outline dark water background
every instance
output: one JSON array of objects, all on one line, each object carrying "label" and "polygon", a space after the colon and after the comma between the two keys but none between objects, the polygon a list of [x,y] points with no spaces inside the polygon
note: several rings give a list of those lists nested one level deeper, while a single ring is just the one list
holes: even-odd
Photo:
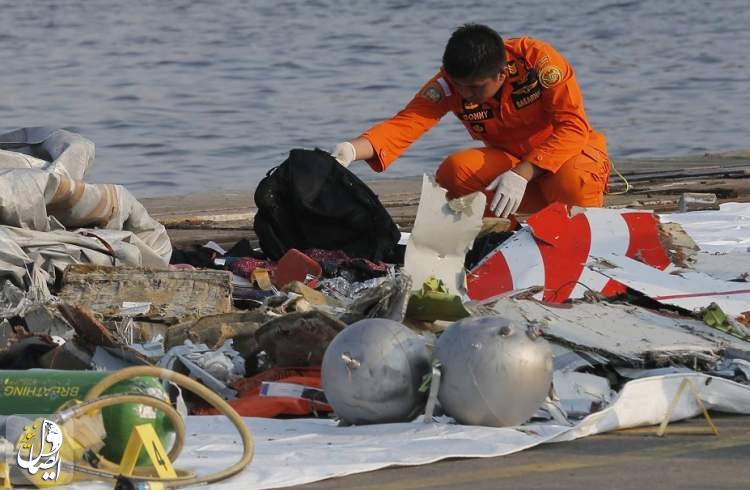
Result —
[{"label": "dark water background", "polygon": [[[575,67],[592,124],[607,134],[613,159],[677,156],[750,147],[750,33],[750,9],[747,0],[706,1],[694,0],[624,1],[591,0],[506,2],[495,0],[475,0],[471,2],[384,0],[313,1],[167,0],[0,0],[0,131],[39,125],[72,128],[97,144],[97,162],[86,180],[123,184],[140,197],[223,189],[252,189],[267,169],[283,160],[291,148],[319,146],[328,149],[397,111],[438,68],[443,47],[453,28],[468,21],[487,23],[507,37],[531,35],[551,42]],[[451,115],[410,149],[383,177],[411,176],[433,171],[447,153],[474,144]],[[377,177],[363,165],[356,172],[366,180]]]}]

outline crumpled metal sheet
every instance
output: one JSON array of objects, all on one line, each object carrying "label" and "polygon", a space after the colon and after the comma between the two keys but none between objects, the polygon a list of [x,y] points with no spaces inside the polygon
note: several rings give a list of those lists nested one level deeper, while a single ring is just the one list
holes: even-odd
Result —
[{"label": "crumpled metal sheet", "polygon": [[531,300],[502,297],[492,305],[498,314],[522,324],[536,324],[544,333],[545,337],[578,349],[597,352],[625,364],[638,366],[650,359],[697,359],[713,363],[718,360],[720,351],[728,346],[743,350],[750,349],[749,343],[709,327],[702,322],[691,318],[662,314],[637,306],[602,302],[592,303],[577,302],[571,305],[553,305]]},{"label": "crumpled metal sheet", "polygon": [[571,371],[554,371],[553,383],[556,394],[559,398],[559,402],[569,418],[580,418],[609,405],[617,393],[611,389],[608,378],[588,373]]},{"label": "crumpled metal sheet", "polygon": [[606,254],[599,257],[597,262],[587,265],[590,269],[630,287],[661,303],[696,311],[715,303],[728,315],[741,315],[746,312],[750,312],[750,285],[746,282],[737,282],[720,280],[699,272],[689,271],[674,271],[670,273],[653,268],[632,259],[614,254]]},{"label": "crumpled metal sheet", "polygon": [[33,304],[32,300],[28,297],[27,293],[23,291],[6,279],[0,282],[0,318],[11,318],[15,316],[23,317],[25,313]]},{"label": "crumpled metal sheet", "polygon": [[245,373],[244,359],[231,346],[231,340],[227,340],[219,349],[214,350],[210,349],[204,344],[194,344],[188,340],[184,345],[173,347],[158,361],[157,366],[185,374],[201,382],[209,388],[227,400],[237,399],[237,390],[227,387],[227,383],[243,377]]}]

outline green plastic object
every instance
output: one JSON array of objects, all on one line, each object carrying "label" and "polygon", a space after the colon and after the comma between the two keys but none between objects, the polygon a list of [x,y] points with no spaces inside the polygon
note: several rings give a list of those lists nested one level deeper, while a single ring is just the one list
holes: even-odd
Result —
[{"label": "green plastic object", "polygon": [[703,310],[703,321],[709,326],[720,329],[724,330],[727,323],[727,318],[725,314],[718,304],[712,302],[708,307]]},{"label": "green plastic object", "polygon": [[[83,400],[90,389],[97,383],[111,373],[107,371],[86,371],[32,369],[23,371],[13,370],[0,370],[1,387],[0,392],[0,415],[41,415],[54,413],[64,404],[71,400]],[[126,403],[102,409],[102,418],[107,435],[102,453],[109,460],[119,462],[133,428],[137,425],[151,423],[165,448],[170,448],[175,439],[175,433],[168,419],[163,413],[142,404]],[[104,394],[123,393],[135,393],[156,396],[168,402],[168,396],[157,377],[139,377],[123,381],[108,389]],[[149,460],[144,450],[138,461],[138,465],[146,464]]]},{"label": "green plastic object", "polygon": [[405,316],[410,319],[414,320],[431,322],[436,320],[455,321],[470,316],[470,313],[466,310],[460,297],[456,295],[450,294],[443,281],[432,276],[424,282],[422,287],[419,291],[415,292],[410,295]]},{"label": "green plastic object", "polygon": [[747,333],[747,329],[736,321],[732,321],[723,311],[717,303],[713,302],[701,311],[703,321],[709,326],[716,329],[743,340],[748,340],[750,337]]}]

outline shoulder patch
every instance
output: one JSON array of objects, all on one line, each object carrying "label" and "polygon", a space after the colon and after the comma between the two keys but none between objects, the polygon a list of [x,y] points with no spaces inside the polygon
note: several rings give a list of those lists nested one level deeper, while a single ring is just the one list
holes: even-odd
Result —
[{"label": "shoulder patch", "polygon": [[541,68],[539,72],[539,81],[544,88],[549,88],[554,86],[558,84],[562,79],[562,72],[557,66],[553,65],[546,65]]},{"label": "shoulder patch", "polygon": [[544,66],[548,65],[551,61],[549,56],[545,54],[543,54],[536,62],[534,66],[537,70],[541,70]]},{"label": "shoulder patch", "polygon": [[431,84],[422,91],[421,95],[432,102],[437,103],[441,100],[443,96],[442,92],[439,87],[435,84]]}]

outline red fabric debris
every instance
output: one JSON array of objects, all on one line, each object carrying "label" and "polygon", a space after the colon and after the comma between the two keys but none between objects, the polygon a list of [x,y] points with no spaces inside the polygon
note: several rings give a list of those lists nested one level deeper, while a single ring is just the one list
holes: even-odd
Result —
[{"label": "red fabric debris", "polygon": [[[275,381],[316,388],[321,388],[320,367],[302,367],[298,368],[272,368],[251,377],[241,379],[231,384],[231,387],[239,391],[239,399],[227,401],[241,416],[264,417],[270,418],[285,415],[303,416],[318,413],[326,413],[332,410],[328,404],[304,399],[288,397],[260,396],[261,385],[265,381]],[[193,413],[197,415],[220,415],[220,411],[212,407],[194,409]]]}]

